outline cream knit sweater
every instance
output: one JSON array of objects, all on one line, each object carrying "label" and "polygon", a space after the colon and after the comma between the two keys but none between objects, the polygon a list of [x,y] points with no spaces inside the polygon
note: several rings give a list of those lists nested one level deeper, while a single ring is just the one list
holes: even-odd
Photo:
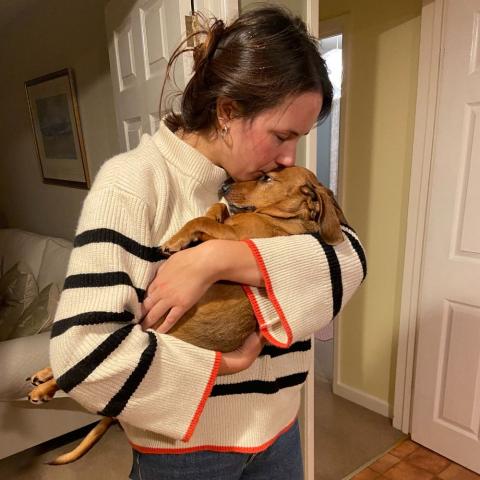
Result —
[{"label": "cream knit sweater", "polygon": [[84,203],[77,229],[64,287],[57,311],[50,344],[51,365],[59,386],[88,410],[119,419],[133,447],[141,452],[178,453],[205,449],[254,453],[267,448],[295,419],[299,408],[301,387],[307,376],[311,358],[310,334],[328,324],[350,298],[366,274],[365,256],[354,231],[344,226],[345,241],[333,249],[313,234],[247,241],[264,275],[266,288],[245,287],[264,335],[270,342],[250,368],[235,375],[217,377],[221,354],[199,348],[153,330],[143,331],[137,322],[140,318],[140,304],[161,260],[157,247],[189,220],[203,214],[218,198],[218,189],[226,177],[226,173],[176,136],[163,124],[154,136],[144,135],[136,149],[113,158],[102,166]]}]

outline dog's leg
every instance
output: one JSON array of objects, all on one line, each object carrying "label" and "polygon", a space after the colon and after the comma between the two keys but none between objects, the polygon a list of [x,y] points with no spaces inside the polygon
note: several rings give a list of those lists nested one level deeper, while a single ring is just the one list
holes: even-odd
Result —
[{"label": "dog's leg", "polygon": [[29,401],[34,404],[44,403],[49,401],[53,398],[55,394],[59,389],[59,388],[55,380],[53,378],[37,386],[32,390],[28,396]]},{"label": "dog's leg", "polygon": [[210,207],[207,211],[204,216],[212,219],[219,223],[224,223],[226,219],[230,217],[228,209],[226,205],[222,203],[216,203]]},{"label": "dog's leg", "polygon": [[29,377],[25,380],[28,381],[32,383],[33,385],[37,386],[46,382],[52,379],[53,377],[53,373],[50,367],[47,367],[37,372],[30,377]]},{"label": "dog's leg", "polygon": [[183,249],[193,242],[200,241],[206,241],[212,239],[238,240],[240,238],[232,226],[222,224],[211,218],[207,217],[200,217],[189,222],[178,232],[165,243],[161,246],[161,250],[165,253],[173,253]]}]

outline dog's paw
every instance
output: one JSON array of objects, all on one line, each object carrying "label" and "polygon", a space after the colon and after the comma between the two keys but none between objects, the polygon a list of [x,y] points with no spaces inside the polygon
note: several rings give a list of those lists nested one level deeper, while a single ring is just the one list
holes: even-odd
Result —
[{"label": "dog's paw", "polygon": [[33,404],[37,404],[36,405],[49,402],[53,397],[54,396],[47,392],[37,391],[34,388],[28,395],[28,401]]},{"label": "dog's paw", "polygon": [[229,216],[228,206],[222,203],[216,203],[209,208],[205,215],[207,217],[212,219],[218,223],[222,223],[222,225]]},{"label": "dog's paw", "polygon": [[166,245],[162,245],[160,248],[161,253],[166,257],[168,257],[172,255],[178,251],[179,250],[175,250],[165,244]]},{"label": "dog's paw", "polygon": [[30,377],[26,378],[26,381],[31,383],[32,385],[37,386],[47,382],[53,378],[53,373],[51,369],[52,368],[47,367],[37,372]]},{"label": "dog's paw", "polygon": [[170,252],[169,249],[163,246],[159,246],[161,247],[158,247],[158,251],[159,251],[163,259],[166,259],[171,256],[174,252]]},{"label": "dog's paw", "polygon": [[58,390],[58,386],[56,384],[55,380],[52,379],[45,383],[39,385],[32,390],[28,395],[28,400],[33,404],[37,404],[45,403],[51,400],[55,395]]},{"label": "dog's paw", "polygon": [[34,375],[30,377],[28,377],[24,380],[35,386],[42,385],[40,384],[44,383],[38,376]]},{"label": "dog's paw", "polygon": [[28,396],[28,401],[33,404],[37,405],[49,402],[53,397],[51,396],[45,395],[41,395],[43,396],[38,395],[32,391]]},{"label": "dog's paw", "polygon": [[197,240],[194,238],[176,235],[169,240],[160,247],[162,253],[168,256],[187,248],[191,244]]}]

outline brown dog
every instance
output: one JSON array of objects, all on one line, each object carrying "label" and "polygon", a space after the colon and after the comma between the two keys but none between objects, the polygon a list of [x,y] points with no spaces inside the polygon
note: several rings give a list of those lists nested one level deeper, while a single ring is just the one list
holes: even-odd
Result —
[{"label": "brown dog", "polygon": [[[251,238],[260,238],[318,232],[326,243],[334,245],[344,241],[340,224],[347,222],[331,191],[322,185],[311,171],[301,167],[291,167],[278,169],[262,176],[257,180],[224,184],[222,192],[234,215],[230,216],[226,205],[219,203],[213,205],[204,216],[192,220],[160,248],[164,253],[171,254],[187,247],[195,242],[216,239],[241,240]],[[211,287],[196,306],[192,307],[168,333],[180,339],[198,346],[216,351],[229,352],[238,348],[258,326],[252,308],[240,285],[219,282]],[[36,387],[29,395],[30,402],[37,403],[50,400],[58,389],[50,369],[44,369],[30,379]],[[75,460],[88,451],[114,420],[106,418],[102,420],[75,450],[56,459],[50,464],[64,464]],[[218,321],[219,311],[223,321]],[[164,317],[155,327],[163,323]]]}]

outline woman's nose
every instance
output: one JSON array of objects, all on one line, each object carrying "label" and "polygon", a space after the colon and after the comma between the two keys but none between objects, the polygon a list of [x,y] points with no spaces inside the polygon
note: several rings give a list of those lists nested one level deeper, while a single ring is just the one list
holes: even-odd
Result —
[{"label": "woman's nose", "polygon": [[281,158],[277,160],[277,164],[282,166],[285,167],[290,167],[295,165],[296,158],[295,157],[295,153],[292,153],[294,154],[282,156]]}]

